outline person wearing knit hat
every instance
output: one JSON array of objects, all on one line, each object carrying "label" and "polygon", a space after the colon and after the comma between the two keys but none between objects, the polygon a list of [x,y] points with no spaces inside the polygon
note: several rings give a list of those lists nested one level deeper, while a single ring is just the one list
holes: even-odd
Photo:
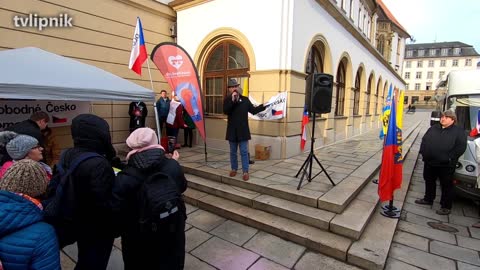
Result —
[{"label": "person wearing knit hat", "polygon": [[46,270],[53,269],[61,269],[58,242],[54,228],[43,221],[43,210],[42,205],[39,199],[46,191],[47,185],[47,177],[45,172],[38,162],[28,159],[24,159],[14,163],[0,181],[0,248],[0,258],[5,269],[42,269]]},{"label": "person wearing knit hat", "polygon": [[[34,161],[41,161],[43,157],[42,152],[43,148],[38,145],[38,140],[31,136],[27,135],[18,135],[6,144],[6,149],[8,153],[13,160],[20,160],[30,155]],[[35,153],[30,154],[30,151],[36,149],[40,150]]]},{"label": "person wearing knit hat", "polygon": [[[142,152],[147,150],[156,148],[165,151],[165,150],[162,146],[158,144],[158,138],[154,130],[150,128],[138,128],[132,132],[126,141],[127,146],[132,149],[126,156],[126,160],[128,161],[130,157],[136,153]],[[177,160],[179,156],[178,152],[174,151],[172,158]]]},{"label": "person wearing knit hat", "polygon": [[[16,161],[24,159],[30,159],[39,162],[43,159],[43,153],[42,155],[43,148],[38,144],[38,140],[32,136],[26,135],[17,135],[7,142],[5,147],[8,154],[13,160],[5,162],[0,168],[0,178],[2,178],[5,173],[12,164]],[[48,173],[50,179],[51,173],[51,168],[47,165],[43,163],[40,163]]]},{"label": "person wearing knit hat", "polygon": [[46,191],[48,183],[48,178],[46,173],[42,166],[38,162],[28,159],[24,159],[14,163],[5,173],[0,181],[0,189],[13,192],[22,193],[32,197],[37,198],[41,197]]},{"label": "person wearing knit hat", "polygon": [[[165,192],[172,193],[172,189],[157,185],[142,185],[150,176],[155,177],[160,172],[164,175],[168,175],[169,183],[174,184],[179,195],[187,189],[187,182],[181,166],[174,158],[178,158],[178,152],[175,150],[171,159],[170,154],[166,154],[162,146],[158,144],[158,139],[155,131],[149,128],[139,128],[132,132],[125,142],[132,149],[127,156],[128,162],[125,168],[118,174],[114,183],[112,205],[118,206],[118,216],[122,217],[120,221],[121,234],[122,254],[125,269],[183,269],[185,258],[185,230],[186,208],[181,196],[167,202],[172,205],[172,211],[164,212],[159,215],[161,220],[157,223],[153,223],[148,226],[139,226],[139,213],[143,211],[141,201],[146,198],[139,196],[139,190],[146,188],[158,198],[165,198]],[[168,182],[154,182],[166,180],[155,178],[151,182],[162,183]],[[159,203],[146,200],[152,204]],[[155,230],[144,227],[155,228]],[[168,214],[162,218],[167,212]]]}]

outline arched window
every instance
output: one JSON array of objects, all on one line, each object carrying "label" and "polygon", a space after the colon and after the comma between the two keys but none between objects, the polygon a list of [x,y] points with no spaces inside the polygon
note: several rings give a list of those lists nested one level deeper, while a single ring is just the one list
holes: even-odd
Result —
[{"label": "arched window", "polygon": [[342,60],[337,71],[336,78],[336,101],[335,112],[335,116],[343,116],[344,114],[345,91],[345,77],[346,73],[345,69],[345,65],[343,61]]},{"label": "arched window", "polygon": [[365,115],[369,115],[370,113],[370,107],[371,99],[370,101],[371,95],[371,87],[372,85],[373,75],[370,75],[370,76],[368,80],[366,92],[366,100]]},{"label": "arched window", "polygon": [[363,69],[359,68],[356,75],[355,82],[355,86],[353,89],[354,94],[353,96],[354,98],[353,115],[359,115],[360,99],[360,84],[362,72],[362,70]]},{"label": "arched window", "polygon": [[249,60],[245,51],[239,43],[231,40],[227,41],[224,41],[215,46],[212,51],[208,54],[206,63],[204,68],[203,89],[205,89],[206,109],[206,114],[216,115],[223,114],[223,99],[227,92],[227,83],[230,78],[236,79],[242,89],[243,89],[248,80]]}]

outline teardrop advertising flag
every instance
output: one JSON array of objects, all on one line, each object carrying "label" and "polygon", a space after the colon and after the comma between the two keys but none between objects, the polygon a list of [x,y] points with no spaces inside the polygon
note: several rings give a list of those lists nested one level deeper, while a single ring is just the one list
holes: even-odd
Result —
[{"label": "teardrop advertising flag", "polygon": [[151,54],[151,58],[172,89],[178,97],[183,106],[194,122],[202,138],[206,142],[204,115],[201,92],[198,73],[193,61],[187,52],[177,44],[169,42],[165,42],[157,45],[153,50]]}]

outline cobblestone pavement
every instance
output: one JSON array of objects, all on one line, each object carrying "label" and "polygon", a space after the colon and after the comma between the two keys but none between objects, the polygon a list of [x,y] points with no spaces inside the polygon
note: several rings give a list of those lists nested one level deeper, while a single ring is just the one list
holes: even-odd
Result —
[{"label": "cobblestone pavement", "polygon": [[[385,269],[480,269],[480,230],[470,226],[479,220],[478,207],[471,201],[456,199],[451,215],[441,216],[436,214],[435,210],[439,208],[438,198],[432,208],[415,204],[414,200],[423,196],[424,188],[422,174],[423,162],[418,158],[405,203],[403,207],[401,219],[397,227]],[[249,269],[253,270],[268,269],[274,270],[279,269],[359,269],[356,267],[309,250],[302,246],[282,239],[273,235],[219,216],[192,206],[187,206],[188,215],[186,231],[186,262],[185,269],[199,270],[208,269]],[[108,268],[112,270],[123,269],[120,242],[117,238],[111,257]],[[68,246],[62,253],[62,263],[63,269],[73,269],[76,258],[76,246]],[[417,112],[413,117],[424,120],[420,139],[429,124],[429,113]],[[432,228],[428,224],[432,222],[444,224],[446,229],[454,228],[457,232],[448,232]]]}]

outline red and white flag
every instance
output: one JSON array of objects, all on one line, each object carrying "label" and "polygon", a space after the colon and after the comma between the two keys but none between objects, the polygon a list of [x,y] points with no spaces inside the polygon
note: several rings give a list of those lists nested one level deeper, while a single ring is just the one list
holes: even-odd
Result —
[{"label": "red and white flag", "polygon": [[309,122],[309,119],[307,107],[305,104],[302,120],[302,123],[301,144],[300,146],[302,151],[304,150],[307,139],[307,126]]},{"label": "red and white flag", "polygon": [[148,56],[147,55],[143,33],[142,25],[139,17],[137,17],[137,22],[133,38],[133,43],[130,58],[129,64],[129,68],[138,74],[141,75],[142,70],[142,66]]}]

